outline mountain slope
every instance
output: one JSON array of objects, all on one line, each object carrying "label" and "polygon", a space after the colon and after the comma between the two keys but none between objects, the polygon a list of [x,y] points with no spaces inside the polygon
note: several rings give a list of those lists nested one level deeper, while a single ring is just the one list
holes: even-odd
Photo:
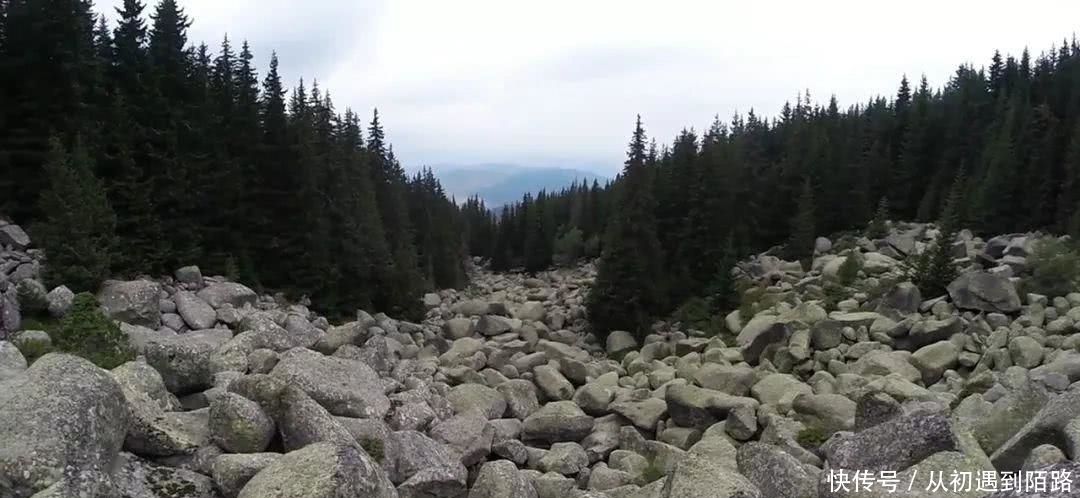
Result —
[{"label": "mountain slope", "polygon": [[518,200],[527,192],[535,193],[541,190],[556,191],[568,186],[575,182],[598,180],[602,185],[608,179],[590,172],[568,168],[542,167],[525,167],[509,164],[481,164],[466,166],[445,166],[438,169],[436,174],[448,194],[460,201],[477,194],[489,207],[496,207]]}]

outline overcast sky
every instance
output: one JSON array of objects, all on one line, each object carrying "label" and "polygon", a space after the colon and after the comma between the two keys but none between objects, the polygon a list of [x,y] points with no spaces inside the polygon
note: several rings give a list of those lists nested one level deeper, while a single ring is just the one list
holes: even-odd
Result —
[{"label": "overcast sky", "polygon": [[611,174],[621,167],[635,114],[642,114],[648,134],[668,143],[682,127],[706,128],[716,113],[723,118],[752,109],[773,117],[784,101],[805,90],[822,102],[835,93],[843,106],[880,94],[893,94],[903,73],[916,80],[925,73],[933,86],[941,85],[962,61],[985,66],[995,49],[1016,54],[1030,46],[1033,55],[1070,36],[1080,27],[1080,0],[911,0],[895,2],[868,0],[771,1],[685,0],[549,0],[542,2],[492,0],[180,0],[192,19],[191,40],[216,46],[226,33],[236,42],[250,40],[263,75],[272,49],[279,53],[283,74],[290,80],[317,78],[322,88],[329,89],[339,110],[350,107],[364,115],[378,107],[398,157],[410,168],[425,164],[508,162],[526,165],[565,165]]}]

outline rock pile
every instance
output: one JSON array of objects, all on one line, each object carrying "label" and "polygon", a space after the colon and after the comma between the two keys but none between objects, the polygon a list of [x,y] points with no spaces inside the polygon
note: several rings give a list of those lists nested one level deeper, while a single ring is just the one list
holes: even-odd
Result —
[{"label": "rock pile", "polygon": [[[1072,461],[1080,450],[1080,334],[1080,294],[1020,296],[1015,287],[1036,237],[1030,233],[983,240],[963,234],[952,249],[964,271],[943,296],[924,296],[904,278],[903,263],[937,235],[929,225],[898,225],[886,239],[822,240],[810,271],[766,253],[740,263],[735,273],[755,285],[753,301],[725,318],[730,333],[711,337],[676,323],[660,323],[640,342],[628,332],[612,331],[601,343],[588,334],[584,300],[596,270],[590,265],[531,276],[477,272],[467,291],[446,290],[423,296],[428,312],[422,324],[359,311],[352,322],[334,326],[304,306],[283,302],[187,266],[168,279],[107,282],[99,294],[104,310],[121,324],[140,358],[107,372],[75,357],[54,352],[29,365],[12,343],[0,342],[0,496],[16,498],[66,496],[196,497],[607,498],[782,498],[887,496],[883,491],[857,492],[835,486],[838,474],[864,471],[914,484],[898,496],[1080,496],[1066,491],[1040,495],[982,489],[954,490],[947,481],[953,472],[1080,471]],[[859,259],[859,274],[838,293],[835,282],[845,258]],[[944,472],[946,490],[928,491],[928,480]]]}]

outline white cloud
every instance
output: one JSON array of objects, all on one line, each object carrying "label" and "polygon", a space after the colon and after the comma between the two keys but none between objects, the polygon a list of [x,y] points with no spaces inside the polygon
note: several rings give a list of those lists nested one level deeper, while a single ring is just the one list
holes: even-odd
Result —
[{"label": "white cloud", "polygon": [[985,65],[996,48],[1017,54],[1026,46],[1037,52],[1072,35],[1080,18],[1080,2],[1032,0],[1021,5],[1000,0],[827,1],[555,0],[540,3],[499,0],[396,0],[388,1],[188,0],[183,3],[196,22],[191,39],[206,39],[213,46],[227,30],[233,39],[250,38],[264,69],[269,50],[278,50],[287,77],[317,77],[324,88],[330,89],[339,108],[350,106],[365,115],[378,105],[399,158],[410,165],[433,163],[510,162],[601,166],[608,174],[619,167],[636,112],[643,115],[649,133],[666,142],[683,126],[707,127],[715,113],[724,118],[751,108],[770,116],[803,89],[821,101],[836,93],[843,107],[878,94],[893,94],[902,73],[915,80],[925,72],[934,86],[942,84],[961,62]]}]

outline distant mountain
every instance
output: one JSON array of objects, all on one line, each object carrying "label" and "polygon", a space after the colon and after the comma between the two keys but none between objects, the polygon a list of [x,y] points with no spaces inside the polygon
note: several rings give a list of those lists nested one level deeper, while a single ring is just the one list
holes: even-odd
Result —
[{"label": "distant mountain", "polygon": [[567,168],[543,167],[527,167],[509,164],[480,164],[465,166],[441,166],[434,171],[448,194],[453,195],[459,203],[472,195],[478,195],[489,207],[494,208],[519,200],[527,192],[535,193],[541,190],[556,191],[577,182],[598,180],[602,185],[608,178],[590,172]]}]

